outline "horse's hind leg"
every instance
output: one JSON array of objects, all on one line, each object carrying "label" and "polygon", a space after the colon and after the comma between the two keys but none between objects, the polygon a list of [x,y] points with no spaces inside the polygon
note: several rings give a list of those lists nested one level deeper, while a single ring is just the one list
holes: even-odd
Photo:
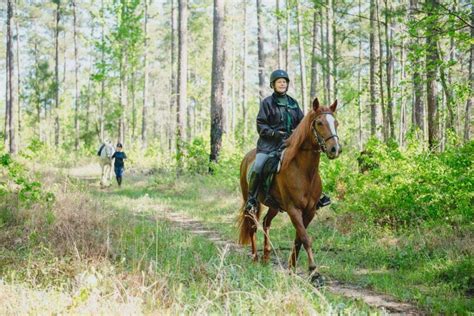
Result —
[{"label": "horse's hind leg", "polygon": [[278,214],[278,210],[271,208],[270,208],[267,213],[263,220],[264,240],[264,249],[263,262],[268,262],[270,258],[271,248],[270,240],[269,238],[269,234],[271,223],[274,217]]}]

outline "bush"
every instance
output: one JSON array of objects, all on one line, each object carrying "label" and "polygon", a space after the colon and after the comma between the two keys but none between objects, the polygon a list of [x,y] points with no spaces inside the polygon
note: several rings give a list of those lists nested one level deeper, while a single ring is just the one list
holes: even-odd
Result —
[{"label": "bush", "polygon": [[362,213],[370,219],[382,225],[401,226],[415,224],[424,221],[437,221],[442,220],[451,223],[468,223],[473,220],[473,202],[474,176],[472,172],[472,158],[474,154],[474,142],[468,143],[461,148],[448,150],[442,153],[433,153],[425,151],[412,150],[418,146],[408,146],[408,150],[402,151],[392,144],[387,145],[372,139],[367,145],[365,151],[370,153],[370,167],[361,174],[354,161],[358,157],[345,157],[339,161],[327,163],[322,159],[322,168],[323,180],[329,190],[341,197],[340,187],[344,189],[342,211]]}]

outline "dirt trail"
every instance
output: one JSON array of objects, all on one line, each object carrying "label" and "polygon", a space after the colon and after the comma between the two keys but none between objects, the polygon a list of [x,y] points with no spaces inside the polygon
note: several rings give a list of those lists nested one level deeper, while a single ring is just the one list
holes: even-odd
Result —
[{"label": "dirt trail", "polygon": [[[335,280],[326,280],[325,285],[326,289],[335,294],[355,299],[361,300],[368,305],[379,309],[390,314],[417,315],[423,315],[424,313],[411,304],[401,302],[392,297],[369,290],[361,287],[348,284]],[[154,221],[159,220],[164,220],[173,223],[173,227],[178,227],[188,231],[193,234],[206,238],[214,243],[219,248],[227,247],[233,251],[247,253],[248,249],[243,247],[231,240],[223,238],[219,232],[209,228],[202,222],[177,211],[169,208],[164,211],[162,207],[155,210],[154,214],[149,219]],[[101,172],[96,168],[91,166],[86,166],[87,172],[83,170],[70,170],[69,175],[86,180],[90,180],[95,177]],[[280,268],[285,266],[286,262],[281,262],[273,256],[273,264]],[[303,277],[308,277],[304,271],[297,274]],[[140,179],[139,172],[133,178]],[[93,175],[90,173],[93,168]]]},{"label": "dirt trail", "polygon": [[[326,282],[325,288],[333,293],[347,297],[361,300],[370,306],[381,309],[390,314],[417,315],[425,314],[411,304],[400,302],[393,298],[387,295],[379,294],[370,290],[347,284],[334,280],[330,280]],[[210,229],[204,225],[204,223],[180,213],[175,212],[169,208],[166,212],[160,211],[155,213],[155,220],[165,220],[173,223],[173,226],[184,229],[196,235],[202,236],[212,241],[219,247],[224,247],[226,246],[235,251],[246,253],[247,250],[233,241],[223,238],[217,231]],[[305,273],[297,273],[305,277]],[[274,265],[280,265],[275,260]]]}]

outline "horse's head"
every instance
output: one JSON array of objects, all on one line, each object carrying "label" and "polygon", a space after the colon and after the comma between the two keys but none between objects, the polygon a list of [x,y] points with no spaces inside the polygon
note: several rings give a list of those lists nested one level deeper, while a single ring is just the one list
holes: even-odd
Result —
[{"label": "horse's head", "polygon": [[313,102],[313,112],[310,114],[312,119],[311,124],[311,132],[313,136],[313,144],[318,145],[323,153],[324,151],[329,159],[336,159],[342,151],[342,147],[339,143],[339,139],[337,132],[338,123],[335,117],[335,114],[337,106],[337,100],[329,107],[320,106],[318,98],[315,98]]}]

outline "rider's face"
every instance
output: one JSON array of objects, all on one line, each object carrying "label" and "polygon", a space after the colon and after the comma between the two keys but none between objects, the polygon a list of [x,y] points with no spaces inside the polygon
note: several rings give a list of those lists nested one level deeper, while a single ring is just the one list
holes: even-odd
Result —
[{"label": "rider's face", "polygon": [[274,83],[274,88],[277,93],[285,93],[287,90],[288,84],[286,80],[287,79],[282,78],[278,78]]}]

